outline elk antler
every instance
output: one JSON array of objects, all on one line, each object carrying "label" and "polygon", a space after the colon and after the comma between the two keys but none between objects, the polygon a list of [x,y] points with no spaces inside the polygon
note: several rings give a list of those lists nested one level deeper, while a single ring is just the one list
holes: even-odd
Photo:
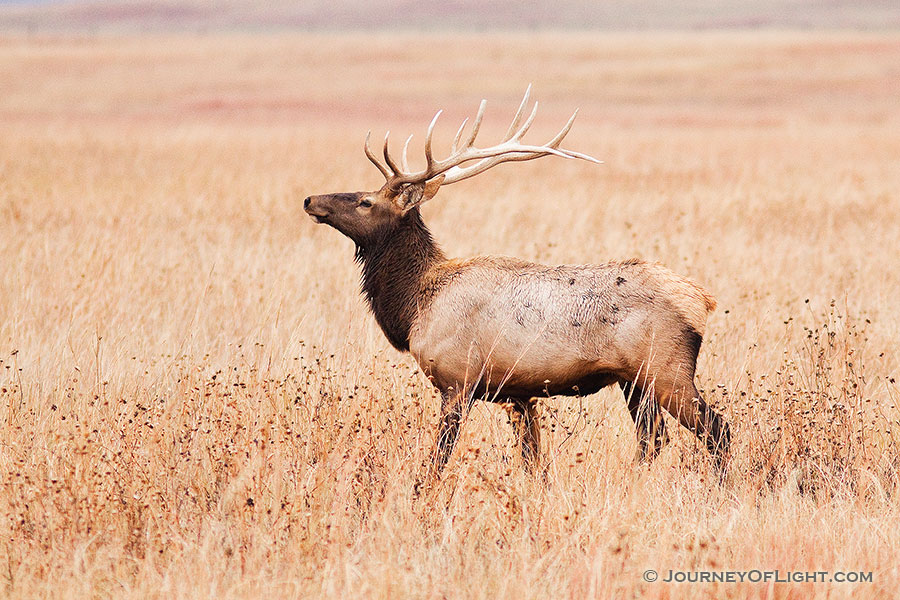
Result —
[{"label": "elk antler", "polygon": [[[501,143],[487,148],[476,148],[474,142],[480,128],[486,105],[486,99],[481,102],[470,133],[462,145],[463,134],[469,119],[464,120],[457,133],[451,146],[450,156],[443,160],[434,160],[432,148],[432,136],[437,121],[442,111],[437,112],[427,129],[425,144],[426,167],[422,171],[410,172],[407,157],[407,151],[411,137],[407,139],[402,152],[400,166],[389,153],[389,131],[385,136],[383,148],[384,165],[379,161],[369,146],[371,131],[366,136],[365,153],[387,180],[385,186],[396,191],[406,184],[422,183],[444,174],[443,185],[457,182],[481,173],[502,162],[530,160],[549,155],[586,160],[597,163],[601,162],[591,156],[560,148],[560,144],[571,128],[578,111],[575,112],[560,132],[544,145],[536,146],[521,143],[521,139],[531,126],[536,116],[538,105],[536,101],[528,118],[522,122],[532,89],[529,85],[512,122]],[[477,163],[464,167],[460,165],[477,160]]]}]

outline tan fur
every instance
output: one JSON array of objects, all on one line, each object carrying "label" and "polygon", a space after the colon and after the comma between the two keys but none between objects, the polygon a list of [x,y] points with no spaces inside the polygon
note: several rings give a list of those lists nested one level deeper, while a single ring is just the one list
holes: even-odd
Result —
[{"label": "tan fur", "polygon": [[415,319],[410,328],[409,349],[440,388],[479,382],[486,390],[504,394],[539,393],[547,381],[561,392],[601,373],[631,381],[643,370],[679,369],[692,372],[695,349],[690,348],[685,333],[692,330],[702,337],[708,312],[715,302],[699,285],[658,264],[637,260],[617,261],[596,265],[548,266],[503,256],[483,256],[448,260],[433,265],[424,276]]},{"label": "tan fur", "polygon": [[701,336],[705,334],[705,329],[708,313],[714,311],[717,305],[716,299],[704,288],[694,280],[676,273],[659,263],[653,262],[643,263],[653,272],[656,277],[661,289],[671,300],[674,307]]}]

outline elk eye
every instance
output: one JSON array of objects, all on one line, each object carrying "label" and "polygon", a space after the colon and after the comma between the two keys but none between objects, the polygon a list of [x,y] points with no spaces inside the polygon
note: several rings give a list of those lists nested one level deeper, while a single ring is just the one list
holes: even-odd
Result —
[{"label": "elk eye", "polygon": [[366,207],[366,208],[371,207],[373,203],[370,199],[366,198],[364,198],[359,202],[359,206]]}]

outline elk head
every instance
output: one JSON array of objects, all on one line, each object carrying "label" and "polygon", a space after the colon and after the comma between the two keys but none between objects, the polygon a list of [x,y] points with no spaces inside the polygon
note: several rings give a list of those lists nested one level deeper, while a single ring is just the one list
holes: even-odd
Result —
[{"label": "elk head", "polygon": [[408,213],[422,203],[433,198],[443,181],[444,176],[439,176],[432,180],[421,183],[411,183],[403,186],[398,190],[391,189],[387,184],[377,191],[328,194],[307,197],[304,203],[305,210],[316,222],[330,225],[351,239],[359,246],[367,246],[371,240],[383,237],[404,220]]},{"label": "elk head", "polygon": [[433,157],[432,144],[433,130],[442,111],[437,112],[427,130],[425,142],[426,167],[420,171],[412,171],[409,166],[407,152],[412,135],[406,140],[399,163],[389,153],[389,131],[384,140],[383,164],[372,151],[369,144],[371,131],[366,137],[365,154],[385,177],[385,183],[378,191],[330,194],[307,197],[304,203],[305,210],[316,222],[330,225],[352,239],[359,246],[366,246],[370,240],[383,237],[400,224],[412,213],[417,217],[417,207],[434,197],[441,185],[453,183],[475,176],[502,162],[530,160],[550,155],[601,162],[587,155],[560,148],[560,143],[570,130],[577,114],[577,109],[563,129],[544,145],[528,145],[520,141],[535,119],[538,106],[536,101],[529,116],[524,119],[532,87],[530,85],[506,134],[499,144],[485,148],[475,147],[474,143],[482,122],[487,101],[482,100],[471,130],[464,139],[468,119],[464,120],[454,139],[449,156],[441,161]]}]

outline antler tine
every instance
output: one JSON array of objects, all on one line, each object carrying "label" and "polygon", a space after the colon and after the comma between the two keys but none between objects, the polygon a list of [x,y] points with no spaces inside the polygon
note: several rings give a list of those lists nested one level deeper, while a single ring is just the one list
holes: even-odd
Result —
[{"label": "antler tine", "polygon": [[578,109],[576,109],[573,114],[570,118],[567,123],[559,133],[552,139],[547,143],[547,146],[555,148],[559,145],[571,129],[572,126],[578,113]]},{"label": "antler tine", "polygon": [[401,173],[401,171],[396,164],[392,158],[389,153],[389,130],[385,136],[383,148],[383,155],[386,163],[388,167],[392,170],[393,174]]},{"label": "antler tine", "polygon": [[403,172],[409,172],[409,168],[407,155],[408,147],[413,136],[414,135],[410,135],[407,139],[404,145],[401,157],[401,164]]},{"label": "antler tine", "polygon": [[368,159],[376,166],[386,179],[389,178],[392,174],[377,158],[370,148],[370,144],[371,130],[367,132],[365,143],[365,153]]},{"label": "antler tine", "polygon": [[509,141],[517,130],[522,117],[524,113],[525,108],[530,97],[532,86],[533,85],[529,84],[513,120],[503,139],[504,142]]},{"label": "antler tine", "polygon": [[568,150],[561,150],[558,152],[562,152],[562,157],[569,158],[585,160],[597,164],[603,164],[603,161],[597,159],[588,155]]},{"label": "antler tine", "polygon": [[561,152],[565,153],[567,158],[574,158],[586,160],[598,164],[602,164],[603,161],[598,160],[588,155],[568,150],[558,148],[559,145],[569,132],[578,114],[579,109],[576,109],[565,126],[563,128],[555,137],[546,144],[546,146],[559,150]]},{"label": "antler tine", "polygon": [[477,112],[472,131],[465,146],[467,148],[471,148],[475,140],[480,128],[486,108],[487,100],[482,99]]},{"label": "antler tine", "polygon": [[459,142],[461,141],[462,135],[466,126],[468,122],[468,117],[462,123],[455,137],[451,146],[451,154],[456,154],[459,148]]},{"label": "antler tine", "polygon": [[536,117],[538,109],[538,102],[535,102],[533,109],[527,120],[511,139],[510,141],[520,141],[523,136],[529,129],[533,123]]},{"label": "antler tine", "polygon": [[442,112],[442,110],[438,110],[428,127],[426,135],[425,147],[426,167],[426,172],[430,172],[434,162],[432,148],[432,142],[433,134],[436,123]]}]

